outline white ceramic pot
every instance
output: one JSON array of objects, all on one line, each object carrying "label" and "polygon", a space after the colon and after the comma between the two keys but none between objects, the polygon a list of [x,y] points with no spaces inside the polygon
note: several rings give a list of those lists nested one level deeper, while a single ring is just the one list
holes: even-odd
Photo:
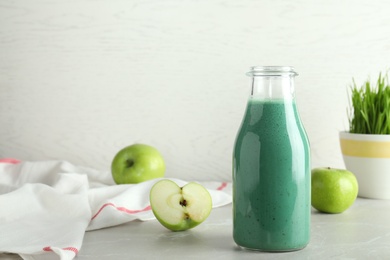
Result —
[{"label": "white ceramic pot", "polygon": [[358,181],[359,189],[358,196],[363,197],[377,199],[390,199],[390,135],[379,135],[353,134],[346,132],[340,132],[340,145],[345,165],[348,170],[354,173]]}]

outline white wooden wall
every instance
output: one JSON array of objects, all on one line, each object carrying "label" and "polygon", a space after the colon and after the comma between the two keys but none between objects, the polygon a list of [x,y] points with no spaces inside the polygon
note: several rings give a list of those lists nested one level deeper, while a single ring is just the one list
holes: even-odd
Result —
[{"label": "white wooden wall", "polygon": [[134,142],[151,144],[163,153],[167,166],[167,176],[191,180],[231,180],[231,157],[234,139],[243,115],[249,90],[249,80],[245,75],[251,65],[293,65],[300,75],[296,81],[296,93],[299,109],[311,143],[312,167],[323,166],[344,167],[338,143],[338,132],[348,128],[347,110],[348,104],[347,90],[353,76],[359,83],[369,76],[373,78],[390,67],[390,2],[386,0],[320,0],[277,0],[273,1],[231,0],[112,0],[0,0],[0,157],[12,157],[24,160],[36,160],[59,159],[105,171],[109,170],[112,158],[119,149]]}]

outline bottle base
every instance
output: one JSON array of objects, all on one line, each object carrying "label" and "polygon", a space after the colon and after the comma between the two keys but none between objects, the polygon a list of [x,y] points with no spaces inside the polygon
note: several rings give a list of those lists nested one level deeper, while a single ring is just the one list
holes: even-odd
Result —
[{"label": "bottle base", "polygon": [[244,250],[258,252],[278,253],[282,253],[298,251],[303,249],[308,245],[306,244],[300,247],[292,248],[278,249],[260,248],[254,248],[246,247],[238,245],[238,247]]}]

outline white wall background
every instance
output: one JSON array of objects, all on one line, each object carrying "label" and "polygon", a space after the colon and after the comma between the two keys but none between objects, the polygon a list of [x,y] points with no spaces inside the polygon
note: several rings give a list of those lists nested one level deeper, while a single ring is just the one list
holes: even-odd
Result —
[{"label": "white wall background", "polygon": [[338,143],[338,131],[347,129],[348,86],[354,77],[359,83],[369,76],[373,78],[390,67],[390,2],[386,0],[329,0],[325,1],[295,0],[256,1],[210,0],[191,1],[187,0],[68,0],[0,0],[0,157],[12,157],[25,160],[59,159],[101,170],[109,170],[112,158],[119,149],[135,142],[151,144],[163,153],[167,166],[167,176],[193,180],[231,180],[231,157],[234,139],[243,115],[249,90],[249,81],[245,74],[251,65],[293,65],[300,75],[296,81],[296,93],[299,109],[311,143],[313,167],[322,166],[344,167]]}]

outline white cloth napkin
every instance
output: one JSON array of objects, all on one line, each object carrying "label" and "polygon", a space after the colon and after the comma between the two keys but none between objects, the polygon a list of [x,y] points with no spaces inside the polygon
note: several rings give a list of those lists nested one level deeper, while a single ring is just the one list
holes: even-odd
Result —
[{"label": "white cloth napkin", "polygon": [[[12,159],[0,159],[0,252],[17,253],[24,259],[38,260],[45,259],[59,259],[63,260],[72,259],[76,256],[81,247],[85,231],[94,230],[117,225],[134,220],[146,221],[155,219],[149,204],[149,190],[158,179],[131,185],[115,185],[110,172],[102,172],[89,168],[76,166],[64,161],[52,161],[22,162]],[[231,183],[221,182],[199,182],[208,189],[212,197],[214,208],[231,203]],[[178,179],[171,179],[181,186],[188,182]]]}]

